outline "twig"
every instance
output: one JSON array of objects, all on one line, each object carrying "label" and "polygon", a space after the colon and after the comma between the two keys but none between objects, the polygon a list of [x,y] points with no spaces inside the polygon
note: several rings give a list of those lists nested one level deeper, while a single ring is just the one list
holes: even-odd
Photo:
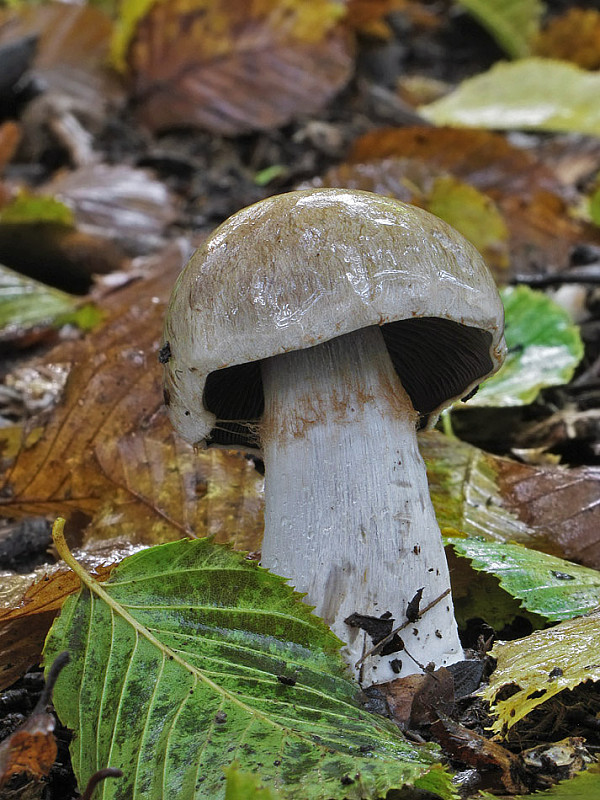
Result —
[{"label": "twig", "polygon": [[[378,653],[387,643],[391,641],[394,636],[407,627],[415,622],[407,620],[394,629],[361,657],[355,664],[355,669],[361,667],[365,660],[369,657]],[[421,618],[424,614],[437,604],[443,599],[451,593],[449,588],[423,608],[418,615],[417,620]],[[407,653],[424,672],[425,668],[409,654],[405,647],[404,649]]]}]

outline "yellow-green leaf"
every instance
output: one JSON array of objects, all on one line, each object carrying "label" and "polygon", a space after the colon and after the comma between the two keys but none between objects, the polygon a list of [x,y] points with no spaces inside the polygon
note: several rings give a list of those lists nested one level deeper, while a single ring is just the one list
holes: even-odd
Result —
[{"label": "yellow-green leaf", "polygon": [[419,109],[426,118],[438,125],[500,129],[519,129],[565,131],[600,136],[600,73],[590,73],[572,64],[551,59],[529,58],[512,63],[500,62],[487,72],[465,81],[451,94]]},{"label": "yellow-green leaf", "polygon": [[436,179],[426,202],[426,209],[450,224],[474,245],[484,257],[489,266],[493,265],[497,268],[506,268],[509,263],[508,248],[509,232],[503,217],[492,199],[474,187],[450,176],[444,176]]},{"label": "yellow-green leaf", "polygon": [[526,56],[531,52],[530,43],[539,30],[542,16],[544,12],[544,4],[539,0],[458,0],[460,4],[485,27],[507,54],[514,58],[521,58]]},{"label": "yellow-green leaf", "polygon": [[[571,689],[587,680],[600,681],[600,639],[598,635],[600,623],[600,609],[585,616],[562,622],[550,629],[536,632],[525,638],[496,644],[490,654],[497,659],[497,668],[492,674],[488,687],[481,692],[482,697],[492,703],[492,711],[498,715],[492,727],[494,731],[499,732],[514,725],[539,705],[565,689]],[[508,698],[496,701],[497,696],[504,687],[516,687],[517,691]]]},{"label": "yellow-green leaf", "polygon": [[63,203],[50,196],[36,196],[23,191],[0,211],[0,223],[29,223],[36,222],[53,223],[69,226],[74,226],[74,218],[72,210]]}]

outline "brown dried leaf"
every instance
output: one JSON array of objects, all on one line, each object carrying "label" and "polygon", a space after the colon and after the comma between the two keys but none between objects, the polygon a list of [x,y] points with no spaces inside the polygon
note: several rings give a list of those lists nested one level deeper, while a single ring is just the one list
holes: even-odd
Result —
[{"label": "brown dried leaf", "polygon": [[432,673],[415,674],[383,684],[381,687],[394,721],[402,728],[418,727],[432,722],[437,718],[437,709],[451,706],[454,701],[454,683],[452,675],[447,669],[443,667]]},{"label": "brown dried leaf", "polygon": [[360,179],[362,188],[388,194],[394,192],[394,184],[402,183],[406,173],[419,167],[408,166],[417,161],[422,171],[425,165],[430,175],[449,173],[487,194],[502,212],[510,231],[510,247],[513,270],[518,273],[556,270],[567,266],[570,247],[587,239],[591,235],[581,222],[570,218],[567,203],[569,192],[551,172],[530,153],[513,146],[500,134],[476,130],[435,128],[405,128],[374,131],[357,140],[347,165],[331,170],[324,178],[324,185],[349,185],[347,181]]},{"label": "brown dried leaf", "polygon": [[[44,641],[53,620],[67,597],[79,589],[80,583],[76,575],[63,565],[56,566],[27,589],[18,603],[13,607],[0,612],[0,683],[0,690],[9,686],[23,674],[30,666],[39,662]],[[108,566],[95,566],[95,579],[102,581],[107,579],[114,564]]]},{"label": "brown dried leaf", "polygon": [[106,68],[112,25],[110,18],[98,8],[88,4],[80,5],[57,3],[39,5],[26,5],[0,10],[0,45],[23,37],[34,35],[39,36],[34,63],[35,72],[43,73],[44,83],[49,88],[63,90],[81,97],[94,90],[104,103],[103,93],[117,93],[117,84]]},{"label": "brown dried leaf", "polygon": [[126,434],[147,425],[162,402],[160,371],[156,354],[158,350],[166,301],[180,266],[181,254],[173,251],[163,255],[163,269],[152,279],[136,282],[106,298],[102,306],[108,317],[103,326],[85,339],[60,345],[46,357],[46,362],[72,366],[61,403],[46,427],[43,435],[33,447],[22,449],[6,480],[0,507],[0,513],[19,517],[27,515],[58,515],[77,510],[92,515],[99,506],[100,497],[109,490],[110,482],[97,466],[93,449],[104,443],[110,445]]},{"label": "brown dried leaf", "polygon": [[492,455],[464,442],[452,440],[434,431],[419,435],[419,445],[427,466],[432,499],[440,525],[460,530],[471,536],[480,536],[497,541],[515,541],[540,550],[599,570],[600,566],[600,469],[596,467],[567,468],[558,466],[532,466]]},{"label": "brown dried leaf", "polygon": [[535,547],[558,556],[600,570],[600,467],[585,467],[573,468],[532,466],[498,458],[497,463],[498,486],[506,505],[541,538]]},{"label": "brown dried leaf", "polygon": [[430,730],[435,740],[439,742],[450,757],[460,761],[476,769],[481,773],[500,773],[499,780],[502,788],[507,792],[514,794],[518,792],[527,792],[528,788],[523,779],[524,773],[519,757],[497,743],[492,741],[448,718],[441,715],[437,721],[432,724]]},{"label": "brown dried leaf", "polygon": [[216,133],[231,135],[279,126],[301,113],[310,113],[321,109],[349,79],[352,69],[351,38],[346,28],[338,23],[345,10],[338,0],[315,0],[308,4],[300,0],[262,0],[258,3],[248,4],[227,0],[178,0],[167,2],[158,0],[139,22],[127,47],[126,59],[134,97],[141,120],[153,130],[183,125],[201,127]]},{"label": "brown dried leaf", "polygon": [[148,170],[138,169],[125,165],[91,164],[75,170],[60,173],[42,188],[42,192],[54,197],[72,209],[78,229],[83,232],[119,243],[131,255],[143,255],[165,243],[162,236],[167,226],[174,222],[177,216],[177,204],[164,183],[153,176]]},{"label": "brown dried leaf", "polygon": [[[5,121],[0,126],[0,173],[10,163],[18,147],[21,137],[21,131],[19,126],[16,122],[10,121]],[[0,198],[0,206],[3,204],[1,196]]]},{"label": "brown dried leaf", "polygon": [[37,705],[28,719],[10,736],[0,743],[0,789],[14,776],[23,774],[37,780],[48,774],[57,756],[57,745],[53,733],[55,725],[54,716],[46,711],[46,707],[49,703],[56,678],[69,659],[67,653],[62,653],[56,658],[49,671],[46,686]]},{"label": "brown dried leaf", "polygon": [[112,489],[85,535],[84,543],[111,537],[116,523],[120,536],[133,543],[162,542],[186,536],[215,536],[216,541],[229,543],[236,549],[251,551],[260,550],[263,528],[263,510],[262,479],[251,462],[241,454],[214,449],[198,452],[175,436],[165,415],[161,413],[150,429],[142,434],[132,433],[115,442],[102,442],[95,449],[98,465],[111,484]]},{"label": "brown dried leaf", "polygon": [[95,537],[126,536],[133,542],[152,543],[189,536],[213,534],[244,549],[258,549],[262,527],[261,478],[243,455],[214,451],[195,455],[192,449],[175,439],[162,409],[162,373],[157,357],[166,302],[183,259],[179,250],[173,248],[156,259],[158,268],[153,278],[136,282],[106,298],[102,304],[108,318],[103,327],[83,340],[58,346],[46,359],[52,363],[73,365],[61,401],[40,437],[29,446],[23,446],[7,476],[0,500],[0,514],[8,516],[85,514],[87,518],[97,517],[85,541]]},{"label": "brown dried leaf", "polygon": [[585,69],[592,70],[600,69],[600,10],[576,8],[571,8],[563,14],[554,18],[538,36],[534,44],[534,52],[538,55],[572,62]]}]

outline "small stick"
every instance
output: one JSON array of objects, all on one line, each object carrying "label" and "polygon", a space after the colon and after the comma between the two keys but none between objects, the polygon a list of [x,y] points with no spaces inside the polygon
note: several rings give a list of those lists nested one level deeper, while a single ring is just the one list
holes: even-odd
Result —
[{"label": "small stick", "polygon": [[[384,638],[375,645],[360,658],[355,664],[355,668],[359,668],[369,656],[377,654],[394,636],[407,627],[415,622],[407,620],[394,629]],[[441,594],[421,610],[416,620],[421,618],[424,614],[437,604],[443,599],[450,594],[450,587]],[[404,649],[411,658],[424,672],[425,668],[417,661],[412,657],[404,647]]]}]

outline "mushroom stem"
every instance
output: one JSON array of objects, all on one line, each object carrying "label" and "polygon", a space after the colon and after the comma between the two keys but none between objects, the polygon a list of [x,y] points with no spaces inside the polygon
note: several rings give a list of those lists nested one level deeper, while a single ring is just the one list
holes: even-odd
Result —
[{"label": "mushroom stem", "polygon": [[[346,644],[343,653],[352,667],[373,645],[373,639],[362,630],[343,621],[354,613],[376,617],[391,613],[396,627],[406,621],[407,604],[423,586],[421,609],[450,588],[449,573],[439,529],[429,495],[426,471],[416,443],[416,412],[393,367],[379,327],[370,327],[309,348],[266,359],[262,364],[265,405],[261,434],[265,466],[265,530],[261,564],[288,579]],[[423,666],[433,661],[437,667],[457,661],[463,657],[449,594],[400,634],[407,650],[367,658],[357,676],[365,686],[421,671],[409,654]]]}]

